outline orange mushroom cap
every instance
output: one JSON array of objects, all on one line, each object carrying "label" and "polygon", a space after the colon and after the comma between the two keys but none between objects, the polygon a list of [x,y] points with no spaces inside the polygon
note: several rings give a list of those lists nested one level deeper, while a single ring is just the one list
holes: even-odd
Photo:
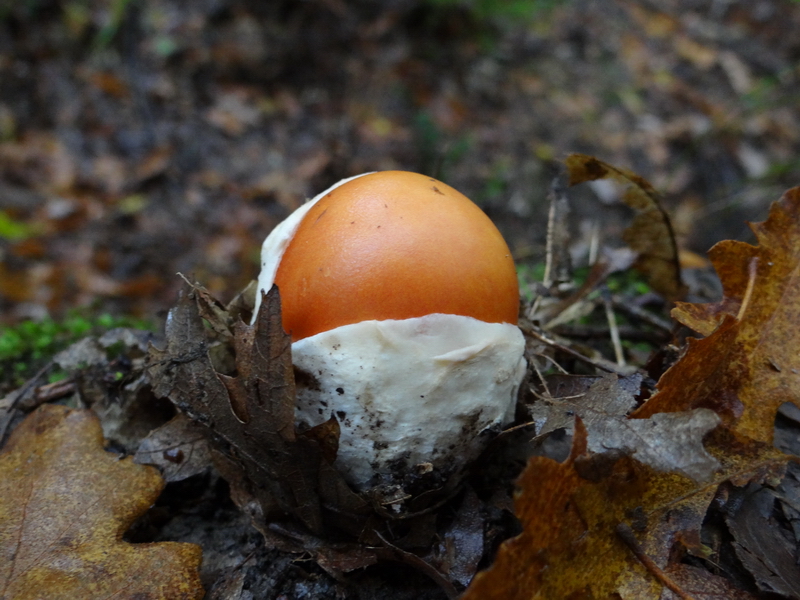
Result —
[{"label": "orange mushroom cap", "polygon": [[282,299],[284,328],[296,341],[341,326],[368,320],[406,319],[436,313],[463,315],[487,322],[517,323],[519,294],[516,272],[509,248],[491,220],[469,199],[446,184],[425,175],[399,171],[386,171],[361,176],[336,187],[318,201],[304,217],[284,253],[275,277]]}]

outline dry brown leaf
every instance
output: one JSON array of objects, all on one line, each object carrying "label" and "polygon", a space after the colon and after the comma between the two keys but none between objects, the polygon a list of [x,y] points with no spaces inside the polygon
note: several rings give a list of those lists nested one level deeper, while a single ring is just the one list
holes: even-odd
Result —
[{"label": "dry brown leaf", "polygon": [[658,391],[632,416],[645,418],[659,412],[672,412],[704,407],[713,409],[735,433],[771,445],[777,408],[789,401],[800,407],[800,355],[797,351],[797,333],[800,322],[800,188],[792,188],[772,207],[767,221],[751,225],[759,242],[758,246],[732,241],[721,242],[712,249],[711,257],[723,283],[724,297],[719,303],[707,305],[680,304],[673,312],[673,316],[697,331],[709,335],[705,339],[689,341],[685,354],[658,382]]},{"label": "dry brown leaf", "polygon": [[[702,443],[704,436],[719,424],[719,419],[712,411],[705,409],[667,414],[656,414],[647,419],[628,419],[627,414],[636,404],[635,394],[639,392],[641,375],[633,375],[621,379],[611,373],[600,378],[574,377],[559,375],[548,378],[548,384],[551,390],[566,388],[565,398],[542,398],[531,406],[532,420],[537,423],[537,435],[543,435],[561,428],[571,432],[575,414],[583,421],[588,433],[588,450],[596,454],[608,453],[625,454],[660,471],[681,473],[698,482],[709,480],[719,467],[718,461],[706,452]],[[591,384],[585,391],[569,381]]]},{"label": "dry brown leaf", "polygon": [[247,475],[235,479],[250,482],[266,513],[270,504],[277,502],[281,509],[298,517],[312,532],[319,533],[323,530],[322,511],[325,506],[334,513],[355,515],[369,513],[369,506],[347,487],[343,479],[323,457],[331,443],[320,444],[309,436],[296,434],[294,427],[295,397],[290,337],[282,330],[279,298],[276,287],[264,298],[255,324],[251,326],[239,321],[233,326],[236,361],[236,377],[215,372],[210,356],[204,317],[218,334],[223,334],[230,317],[201,288],[184,289],[178,304],[170,313],[167,323],[167,346],[165,350],[151,349],[151,377],[156,395],[169,398],[185,413],[208,428],[219,442],[222,450],[234,457],[227,467],[239,464]]},{"label": "dry brown leaf", "polygon": [[129,544],[120,540],[134,520],[149,508],[163,488],[163,480],[155,469],[134,464],[131,459],[122,459],[104,450],[102,431],[97,417],[90,411],[69,409],[63,406],[47,405],[36,410],[14,431],[0,457],[0,597],[13,599],[138,598],[188,599],[203,597],[198,572],[202,552],[198,546],[183,543]]},{"label": "dry brown leaf", "polygon": [[623,239],[639,255],[635,266],[647,276],[649,284],[657,291],[670,300],[675,300],[684,296],[686,289],[681,279],[677,245],[670,221],[666,213],[659,203],[658,194],[649,182],[632,172],[606,163],[592,156],[580,154],[570,154],[565,161],[570,177],[570,185],[601,179],[610,179],[625,188],[622,200],[637,212],[632,225],[624,232]]},{"label": "dry brown leaf", "polygon": [[211,451],[206,428],[193,421],[184,414],[180,413],[168,422],[154,430],[141,442],[134,457],[135,463],[155,465],[160,468],[162,474],[167,482],[180,481],[204,471],[211,465]]},{"label": "dry brown leaf", "polygon": [[621,525],[630,532],[638,550],[650,558],[657,569],[667,569],[681,539],[697,537],[709,504],[722,481],[732,481],[738,485],[781,475],[787,459],[777,451],[757,445],[745,446],[728,453],[732,440],[715,438],[715,453],[723,468],[711,483],[699,486],[683,475],[658,472],[627,457],[622,457],[613,464],[605,464],[588,454],[586,428],[577,420],[572,452],[564,464],[542,457],[533,457],[518,481],[519,490],[515,498],[515,509],[524,533],[502,544],[493,566],[477,575],[461,600],[511,600],[621,597],[654,600],[660,598],[664,587],[652,570],[645,567],[618,533]]},{"label": "dry brown leaf", "polygon": [[459,507],[454,520],[445,532],[439,536],[439,543],[434,552],[434,556],[426,557],[427,561],[436,566],[438,570],[446,574],[447,578],[454,583],[460,585],[459,589],[465,588],[473,578],[484,553],[486,519],[483,505],[473,490],[468,490],[462,503]]},{"label": "dry brown leaf", "polygon": [[[726,579],[712,574],[705,570],[684,564],[676,564],[666,570],[666,574],[693,600],[756,600],[755,596],[745,591],[737,589]],[[660,600],[685,600],[667,589]]]},{"label": "dry brown leaf", "polygon": [[747,489],[727,516],[726,520],[735,541],[733,547],[740,561],[752,575],[758,588],[765,592],[778,594],[783,597],[794,598],[800,597],[800,572],[796,560],[796,542],[781,535],[776,529],[773,512],[776,497],[774,491],[766,488]]}]

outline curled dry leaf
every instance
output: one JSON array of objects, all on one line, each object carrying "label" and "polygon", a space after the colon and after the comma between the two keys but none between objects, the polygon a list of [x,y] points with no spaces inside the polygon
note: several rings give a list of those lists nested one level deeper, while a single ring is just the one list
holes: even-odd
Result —
[{"label": "curled dry leaf", "polygon": [[677,245],[670,221],[658,199],[658,194],[649,182],[632,172],[606,163],[592,156],[580,154],[570,154],[565,161],[570,177],[570,185],[601,179],[609,179],[626,188],[621,199],[637,213],[632,224],[623,235],[624,241],[639,255],[635,266],[646,275],[651,286],[668,299],[675,300],[684,296],[686,290],[681,278]]},{"label": "curled dry leaf", "polygon": [[296,434],[294,425],[295,405],[295,390],[290,338],[282,329],[279,298],[276,287],[264,296],[254,326],[239,321],[233,324],[236,376],[229,376],[217,372],[212,364],[203,316],[212,321],[212,330],[224,330],[228,319],[202,289],[186,287],[182,293],[178,305],[170,311],[166,329],[167,346],[164,350],[152,349],[150,374],[156,395],[169,398],[186,414],[209,429],[229,456],[226,472],[238,464],[246,476],[242,479],[255,486],[255,497],[260,498],[265,513],[274,501],[281,509],[296,516],[313,532],[318,533],[323,529],[323,510],[331,509],[332,513],[356,515],[368,513],[368,505],[350,490],[341,477],[323,457],[332,444],[323,446],[310,436]]},{"label": "curled dry leaf", "polygon": [[134,464],[131,459],[121,459],[103,449],[103,438],[98,418],[90,411],[47,405],[36,410],[14,431],[0,457],[0,597],[18,600],[41,598],[56,599],[93,598],[144,598],[187,599],[204,597],[198,573],[202,553],[198,546],[183,543],[127,544],[120,539],[135,519],[149,508],[163,488],[163,480],[155,469]]},{"label": "curled dry leaf", "polygon": [[709,337],[699,340],[690,340],[684,356],[658,381],[658,392],[634,413],[633,417],[646,418],[656,413],[708,408],[718,413],[728,427],[738,434],[759,442],[772,444],[775,415],[781,404],[791,402],[800,407],[800,355],[797,351],[800,320],[800,188],[792,188],[774,205],[766,222],[751,225],[759,242],[758,246],[732,241],[721,242],[712,249],[711,258],[723,283],[724,299],[718,303],[706,305],[679,304],[673,312],[675,318]]}]

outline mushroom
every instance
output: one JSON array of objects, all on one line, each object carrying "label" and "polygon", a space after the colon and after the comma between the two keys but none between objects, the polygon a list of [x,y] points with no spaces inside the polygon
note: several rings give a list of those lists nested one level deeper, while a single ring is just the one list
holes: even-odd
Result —
[{"label": "mushroom", "polygon": [[399,170],[366,174],[341,181],[295,211],[268,236],[263,245],[259,290],[268,291],[275,282],[281,292],[284,329],[293,336],[292,351],[298,386],[297,422],[300,427],[313,427],[334,416],[340,424],[339,450],[335,464],[357,491],[378,486],[399,486],[410,493],[426,487],[452,487],[496,432],[513,419],[518,389],[525,371],[523,336],[516,325],[520,295],[515,270],[508,246],[490,219],[470,200],[451,187],[431,177]]}]

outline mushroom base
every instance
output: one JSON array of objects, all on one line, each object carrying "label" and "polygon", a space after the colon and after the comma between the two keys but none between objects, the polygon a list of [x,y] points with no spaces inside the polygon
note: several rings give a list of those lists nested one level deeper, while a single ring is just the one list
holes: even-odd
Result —
[{"label": "mushroom base", "polygon": [[407,489],[410,482],[433,487],[452,485],[500,429],[513,419],[518,389],[525,372],[523,335],[515,325],[484,322],[458,315],[435,314],[405,320],[367,321],[338,328],[300,340],[292,345],[293,361],[298,374],[296,419],[299,427],[313,427],[335,416],[341,428],[336,466],[356,489],[363,491],[375,486],[402,485],[404,493],[415,494],[424,491]]}]

